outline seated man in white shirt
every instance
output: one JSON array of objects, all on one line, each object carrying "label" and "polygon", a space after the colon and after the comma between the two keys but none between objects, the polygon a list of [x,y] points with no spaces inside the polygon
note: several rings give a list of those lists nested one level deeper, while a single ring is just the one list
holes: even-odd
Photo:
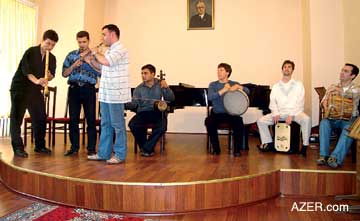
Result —
[{"label": "seated man in white shirt", "polygon": [[260,118],[257,122],[261,140],[260,150],[265,150],[273,147],[273,140],[269,130],[269,126],[277,123],[280,121],[285,121],[289,126],[293,120],[299,124],[300,124],[302,133],[303,143],[301,150],[302,155],[306,157],[306,149],[309,144],[309,140],[311,129],[311,120],[309,116],[304,113],[304,86],[300,81],[296,81],[291,77],[295,67],[295,63],[289,60],[284,60],[282,67],[283,78],[273,86],[270,96],[270,103],[269,108],[272,112]]}]

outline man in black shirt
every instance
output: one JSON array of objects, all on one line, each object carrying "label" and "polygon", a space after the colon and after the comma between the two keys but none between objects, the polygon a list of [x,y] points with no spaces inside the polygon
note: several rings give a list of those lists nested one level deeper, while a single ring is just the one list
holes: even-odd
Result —
[{"label": "man in black shirt", "polygon": [[[20,62],[17,70],[13,78],[10,91],[11,99],[10,130],[12,146],[14,151],[15,156],[28,157],[27,153],[24,149],[24,145],[21,136],[21,126],[26,109],[29,111],[32,121],[32,125],[34,130],[35,142],[35,152],[50,154],[51,150],[45,147],[46,121],[44,98],[41,91],[44,86],[48,84],[48,81],[53,79],[55,75],[56,63],[56,58],[50,52],[54,47],[58,40],[58,34],[53,30],[47,30],[43,35],[42,41],[40,45],[29,48],[24,54]],[[44,77],[45,69],[45,57],[46,51],[49,51],[49,63],[48,80]]]}]

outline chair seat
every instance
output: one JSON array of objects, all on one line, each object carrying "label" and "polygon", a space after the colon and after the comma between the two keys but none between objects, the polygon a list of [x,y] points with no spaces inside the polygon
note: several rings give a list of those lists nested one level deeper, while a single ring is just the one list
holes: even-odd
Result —
[{"label": "chair seat", "polygon": [[218,129],[230,129],[231,127],[232,126],[228,123],[221,123],[218,125]]},{"label": "chair seat", "polygon": [[53,121],[56,123],[66,123],[70,122],[70,118],[64,118],[66,117],[62,118],[55,118]]},{"label": "chair seat", "polygon": [[56,118],[51,117],[47,117],[46,121],[47,123],[52,121]]}]

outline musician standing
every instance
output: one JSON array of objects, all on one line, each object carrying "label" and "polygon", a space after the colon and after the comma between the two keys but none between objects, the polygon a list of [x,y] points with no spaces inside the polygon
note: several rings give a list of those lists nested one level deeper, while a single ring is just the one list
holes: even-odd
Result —
[{"label": "musician standing", "polygon": [[71,51],[67,56],[63,64],[63,77],[68,77],[68,82],[69,86],[68,91],[68,98],[70,122],[69,125],[71,146],[70,150],[66,151],[63,155],[68,156],[78,153],[80,144],[79,139],[79,125],[81,106],[83,106],[87,125],[88,142],[87,147],[88,155],[92,155],[96,153],[95,149],[97,133],[96,132],[96,95],[95,86],[97,82],[97,79],[100,75],[98,70],[92,66],[88,58],[93,58],[93,56],[89,56],[91,52],[89,48],[90,37],[88,31],[81,31],[77,33],[76,38],[79,48],[78,50]]},{"label": "musician standing", "polygon": [[273,147],[273,141],[269,129],[269,125],[277,124],[281,120],[290,125],[292,121],[297,122],[301,127],[303,143],[301,150],[302,155],[306,156],[306,151],[309,144],[309,140],[311,129],[311,120],[309,116],[304,113],[304,101],[305,91],[302,82],[294,80],[292,76],[295,66],[294,62],[285,59],[282,66],[282,73],[283,75],[281,80],[273,86],[270,95],[270,101],[269,108],[272,112],[258,119],[257,123],[259,130],[261,141],[259,148],[265,150]]},{"label": "musician standing", "polygon": [[[58,34],[53,30],[48,30],[44,32],[40,45],[29,48],[24,54],[20,62],[17,70],[13,78],[10,91],[11,99],[10,132],[12,145],[15,156],[28,157],[28,153],[24,149],[24,145],[21,136],[21,127],[26,108],[29,112],[32,120],[32,126],[34,131],[35,141],[35,152],[50,154],[51,150],[45,147],[46,122],[46,118],[44,98],[41,91],[55,75],[56,65],[56,58],[50,51],[54,48],[58,40]],[[49,51],[48,78],[44,77],[46,58],[46,51]]]},{"label": "musician standing", "polygon": [[223,101],[223,97],[227,92],[232,91],[240,90],[244,91],[249,95],[249,89],[239,84],[238,82],[229,80],[229,78],[232,72],[232,69],[230,65],[226,63],[220,63],[217,70],[218,80],[210,83],[208,91],[208,100],[212,102],[213,107],[210,115],[205,120],[205,124],[208,133],[210,137],[210,140],[213,150],[212,154],[219,155],[221,151],[219,142],[217,129],[219,124],[226,122],[230,124],[233,131],[234,145],[234,156],[240,156],[240,151],[242,143],[244,128],[243,121],[241,116],[233,116],[226,113]]},{"label": "musician standing", "polygon": [[[134,89],[132,103],[136,105],[136,115],[129,121],[129,127],[137,142],[141,150],[141,155],[145,157],[149,157],[153,155],[155,146],[159,138],[166,132],[167,126],[167,120],[166,116],[162,116],[162,112],[154,108],[155,101],[161,100],[161,95],[167,103],[175,100],[175,96],[164,79],[161,81],[155,78],[156,69],[152,64],[147,64],[141,68],[141,74],[143,82]],[[152,132],[151,136],[147,139],[147,131],[146,124],[153,124]]]},{"label": "musician standing", "polygon": [[[331,119],[325,118],[321,120],[320,125],[320,157],[317,161],[317,165],[327,165],[333,168],[337,168],[338,166],[342,165],[344,159],[353,141],[353,139],[347,136],[348,132],[347,130],[359,114],[358,108],[360,96],[360,86],[352,81],[357,77],[359,72],[359,68],[355,65],[351,64],[345,64],[340,73],[340,83],[336,85],[332,85],[328,88],[324,97],[321,103],[325,108],[329,105],[329,99],[331,94],[336,94],[342,96],[340,97],[352,98],[353,102],[353,106],[352,117],[350,120],[336,119]],[[334,129],[337,128],[341,130],[341,134],[339,138],[335,148],[329,157],[330,138],[332,129]]]},{"label": "musician standing", "polygon": [[[106,46],[109,46],[104,55],[98,53],[98,48],[92,49],[92,53],[95,59],[91,63],[96,67],[101,67],[101,76],[99,92],[99,97],[101,113],[101,132],[98,153],[94,155],[88,156],[88,160],[107,160],[107,163],[112,164],[116,164],[124,162],[127,152],[127,139],[124,115],[124,103],[131,101],[131,93],[129,85],[128,56],[128,52],[119,41],[120,31],[116,25],[108,24],[103,27],[102,30],[103,40]],[[114,150],[115,154],[110,160],[113,144],[113,137],[115,131],[115,137]]]}]

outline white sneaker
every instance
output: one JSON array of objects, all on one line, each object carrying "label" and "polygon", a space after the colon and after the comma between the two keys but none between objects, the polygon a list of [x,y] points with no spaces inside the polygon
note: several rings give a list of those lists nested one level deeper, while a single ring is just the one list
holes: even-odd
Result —
[{"label": "white sneaker", "polygon": [[101,157],[97,154],[93,154],[95,155],[91,155],[87,156],[87,157],[88,160],[101,161],[105,159],[99,158]]},{"label": "white sneaker", "polygon": [[124,162],[124,160],[119,159],[115,157],[112,157],[112,158],[106,161],[106,163],[111,164],[119,164]]}]

